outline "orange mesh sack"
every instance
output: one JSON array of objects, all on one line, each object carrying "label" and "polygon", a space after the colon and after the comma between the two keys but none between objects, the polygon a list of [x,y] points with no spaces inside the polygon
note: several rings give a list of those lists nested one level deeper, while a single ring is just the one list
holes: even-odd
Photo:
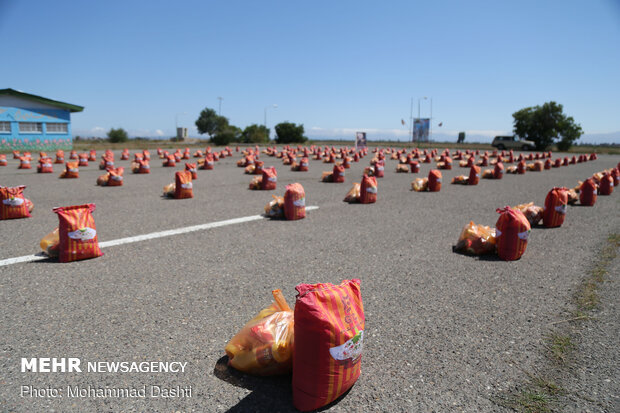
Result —
[{"label": "orange mesh sack", "polygon": [[311,284],[301,284],[296,287],[298,293],[294,313],[295,322],[294,327],[295,344],[293,352],[293,361],[294,365],[292,382],[293,392],[293,401],[296,408],[302,411],[310,411],[329,404],[350,389],[360,376],[365,322],[359,279],[344,280],[339,286],[327,283]]},{"label": "orange mesh sack", "polygon": [[438,170],[431,170],[429,171],[428,180],[428,191],[433,192],[439,192],[441,189],[442,173]]},{"label": "orange mesh sack", "polygon": [[306,217],[305,200],[305,192],[303,186],[297,182],[286,186],[286,191],[284,197],[284,212],[286,220],[298,220]]},{"label": "orange mesh sack", "polygon": [[294,339],[293,332],[293,312],[288,305],[280,290],[276,289],[272,291],[274,303],[261,311],[240,330],[226,345],[225,350],[229,358],[228,365],[238,370],[255,375],[265,376],[290,373],[292,368]]},{"label": "orange mesh sack", "polygon": [[360,203],[365,204],[375,203],[377,200],[377,181],[375,176],[370,177],[364,174],[361,182],[360,189]]},{"label": "orange mesh sack", "polygon": [[531,228],[530,223],[522,212],[507,206],[501,209],[496,209],[500,216],[496,224],[497,250],[499,257],[506,261],[518,260],[525,252],[529,235]]},{"label": "orange mesh sack", "polygon": [[175,184],[174,199],[180,199],[193,198],[193,186],[192,181],[191,172],[187,171],[177,171],[175,174]]},{"label": "orange mesh sack", "polygon": [[68,262],[98,257],[103,254],[98,244],[98,240],[95,223],[92,213],[95,209],[95,204],[87,204],[83,205],[54,208],[53,212],[57,213],[59,218],[59,240],[58,253],[60,262]]},{"label": "orange mesh sack", "polygon": [[542,217],[544,226],[548,228],[555,227],[559,227],[563,224],[567,211],[568,197],[567,188],[563,187],[554,187],[546,196]]},{"label": "orange mesh sack", "polygon": [[276,189],[277,181],[277,173],[275,167],[269,167],[267,168],[263,168],[262,177],[260,184],[261,185],[260,190],[272,190]]},{"label": "orange mesh sack", "polygon": [[26,187],[22,185],[17,187],[0,187],[0,220],[14,219],[31,217],[28,206],[28,200],[24,197],[23,192]]}]

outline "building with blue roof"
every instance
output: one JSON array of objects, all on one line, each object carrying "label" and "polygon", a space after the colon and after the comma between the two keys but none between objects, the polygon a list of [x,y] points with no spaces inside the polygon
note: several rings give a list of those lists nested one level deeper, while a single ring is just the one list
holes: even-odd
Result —
[{"label": "building with blue roof", "polygon": [[23,151],[48,151],[56,149],[72,149],[71,123],[70,114],[74,112],[81,112],[84,107],[54,100],[11,89],[0,89],[0,151],[18,150]]}]

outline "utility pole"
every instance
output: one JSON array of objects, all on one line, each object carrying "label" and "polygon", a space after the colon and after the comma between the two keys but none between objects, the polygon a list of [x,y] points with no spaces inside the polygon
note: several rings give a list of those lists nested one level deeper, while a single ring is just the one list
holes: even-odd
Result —
[{"label": "utility pole", "polygon": [[221,116],[221,106],[223,98],[224,97],[217,97],[217,98],[219,101],[219,108],[218,115]]}]

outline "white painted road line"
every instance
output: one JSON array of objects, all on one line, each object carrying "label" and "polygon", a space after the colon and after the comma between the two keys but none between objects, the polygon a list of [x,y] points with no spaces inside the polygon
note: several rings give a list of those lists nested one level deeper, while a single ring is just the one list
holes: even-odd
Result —
[{"label": "white painted road line", "polygon": [[[149,240],[187,233],[205,230],[263,219],[266,218],[262,215],[251,216],[238,218],[198,225],[146,234],[109,241],[99,242],[100,248],[104,248]],[[49,258],[43,255],[26,255],[28,256],[17,257],[0,260],[0,267],[25,262],[32,262]],[[320,208],[317,206],[307,206],[306,211],[314,210]]]}]

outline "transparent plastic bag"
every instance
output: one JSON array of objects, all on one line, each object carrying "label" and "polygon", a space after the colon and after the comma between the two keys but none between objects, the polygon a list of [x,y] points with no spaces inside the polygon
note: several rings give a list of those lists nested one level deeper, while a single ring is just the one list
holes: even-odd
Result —
[{"label": "transparent plastic bag", "polygon": [[354,183],[353,186],[346,195],[344,199],[344,202],[355,203],[360,201],[361,191],[361,187],[360,183]]},{"label": "transparent plastic bag", "polygon": [[40,246],[44,253],[50,257],[58,257],[59,237],[59,228],[55,228],[54,230],[43,237],[40,242]]},{"label": "transparent plastic bag", "polygon": [[292,369],[292,359],[294,342],[293,337],[294,333],[293,324],[294,313],[288,305],[280,290],[276,289],[272,293],[275,301],[268,307],[262,310],[239,331],[226,345],[225,350],[229,358],[228,364],[238,370],[251,374],[263,376],[291,373]]},{"label": "transparent plastic bag", "polygon": [[496,245],[496,232],[495,228],[476,224],[471,220],[462,230],[455,247],[455,251],[476,255],[490,254],[495,253]]},{"label": "transparent plastic bag", "polygon": [[284,218],[284,197],[277,196],[272,194],[273,199],[265,206],[265,215],[271,218]]}]

